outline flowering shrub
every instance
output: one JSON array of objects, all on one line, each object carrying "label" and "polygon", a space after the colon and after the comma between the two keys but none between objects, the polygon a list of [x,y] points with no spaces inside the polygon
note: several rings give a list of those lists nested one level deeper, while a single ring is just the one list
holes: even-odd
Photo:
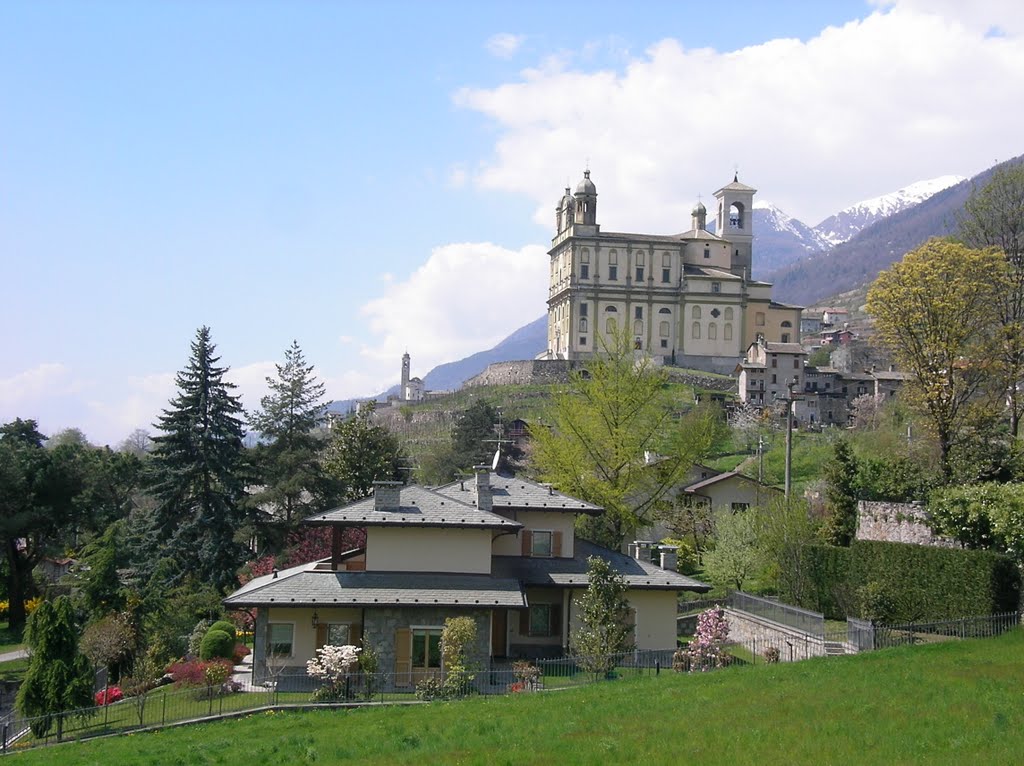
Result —
[{"label": "flowering shrub", "polygon": [[415,694],[416,698],[422,701],[431,701],[435,699],[445,699],[445,691],[443,681],[436,677],[427,677],[417,683],[415,689]]},{"label": "flowering shrub", "polygon": [[166,671],[173,676],[175,687],[208,687],[219,686],[221,691],[231,691],[226,684],[231,675],[233,667],[231,661],[226,659],[218,659],[207,661],[193,660],[180,661],[171,665]]},{"label": "flowering shrub", "polygon": [[245,645],[240,643],[236,643],[233,652],[232,660],[235,665],[241,664],[244,658],[250,654],[251,650]]},{"label": "flowering shrub", "polygon": [[703,671],[726,665],[730,659],[723,649],[724,644],[728,637],[729,631],[729,626],[725,616],[725,611],[719,606],[705,610],[698,617],[697,628],[694,638],[686,649],[690,659],[690,669]]},{"label": "flowering shrub", "polygon": [[763,652],[763,656],[767,664],[774,664],[780,662],[780,651],[778,647],[770,646]]},{"label": "flowering shrub", "polygon": [[98,691],[94,696],[96,706],[105,706],[122,700],[124,696],[122,691],[117,685]]},{"label": "flowering shrub", "polygon": [[351,670],[358,662],[361,649],[352,645],[335,646],[331,645],[326,645],[318,649],[314,657],[307,662],[307,670],[308,674],[321,680],[324,684],[314,695],[315,699],[324,701],[341,699],[346,695],[345,680]]},{"label": "flowering shrub", "polygon": [[524,692],[528,690],[527,683],[520,681],[512,683],[508,685],[508,693],[520,693]]},{"label": "flowering shrub", "polygon": [[[542,673],[541,668],[526,660],[515,660],[512,666],[513,670],[513,674],[518,681],[510,685],[509,690],[513,692],[530,691],[537,687],[536,686]],[[517,686],[521,688],[511,688]]]}]

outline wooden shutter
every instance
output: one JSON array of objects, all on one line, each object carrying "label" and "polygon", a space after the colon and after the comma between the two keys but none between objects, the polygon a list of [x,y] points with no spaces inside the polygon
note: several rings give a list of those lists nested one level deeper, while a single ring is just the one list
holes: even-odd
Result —
[{"label": "wooden shutter", "polygon": [[401,687],[410,687],[412,683],[411,648],[412,642],[412,631],[407,628],[400,628],[395,630],[395,685]]},{"label": "wooden shutter", "polygon": [[328,625],[325,623],[321,623],[317,625],[316,632],[316,649],[319,649],[325,645],[327,641],[328,629]]},{"label": "wooden shutter", "polygon": [[349,626],[350,634],[350,643],[357,646],[361,646],[363,626],[360,624],[352,624]]},{"label": "wooden shutter", "polygon": [[562,557],[562,545],[563,533],[560,531],[554,531],[552,534],[552,549],[551,553],[552,557]]},{"label": "wooden shutter", "polygon": [[531,555],[532,549],[532,532],[529,530],[522,530],[522,556],[526,557]]},{"label": "wooden shutter", "polygon": [[530,632],[530,614],[529,609],[520,610],[519,633],[522,636],[528,636]]},{"label": "wooden shutter", "polygon": [[558,603],[550,605],[550,636],[561,636],[562,610],[562,605]]}]

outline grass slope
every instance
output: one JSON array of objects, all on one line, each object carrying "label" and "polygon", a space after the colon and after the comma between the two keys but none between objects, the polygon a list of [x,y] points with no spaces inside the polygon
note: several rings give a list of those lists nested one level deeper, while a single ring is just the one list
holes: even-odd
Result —
[{"label": "grass slope", "polygon": [[16,756],[14,764],[52,763],[73,764],[294,764],[356,762],[363,764],[593,764],[597,763],[812,764],[876,764],[1019,763],[1024,747],[1024,632],[1019,630],[1000,638],[896,649],[858,656],[685,676],[667,673],[658,678],[625,679],[572,691],[480,699],[402,708],[255,714],[245,719],[49,748]]}]

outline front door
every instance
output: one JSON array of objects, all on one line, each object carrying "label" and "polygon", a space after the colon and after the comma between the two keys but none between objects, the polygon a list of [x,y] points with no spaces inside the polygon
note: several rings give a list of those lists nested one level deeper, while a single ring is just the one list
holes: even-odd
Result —
[{"label": "front door", "polygon": [[492,643],[491,652],[493,657],[502,658],[507,655],[507,610],[504,609],[492,610],[492,618],[491,633]]}]

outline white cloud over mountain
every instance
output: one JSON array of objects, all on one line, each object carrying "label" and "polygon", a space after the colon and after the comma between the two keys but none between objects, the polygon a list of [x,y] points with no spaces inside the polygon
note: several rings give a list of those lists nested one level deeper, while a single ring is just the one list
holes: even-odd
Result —
[{"label": "white cloud over mountain", "polygon": [[[620,70],[587,71],[571,68],[566,59],[547,59],[540,68],[524,70],[518,80],[492,88],[465,88],[454,95],[457,105],[488,115],[499,129],[492,156],[473,177],[478,187],[525,193],[537,202],[536,220],[547,224],[565,178],[578,179],[588,158],[601,198],[599,217],[605,229],[668,232],[685,230],[692,201],[730,180],[736,163],[742,178],[802,220],[817,220],[852,203],[943,172],[970,175],[1021,152],[1018,125],[1024,122],[1024,106],[1011,95],[1024,92],[1024,4],[920,2],[884,4],[865,19],[826,29],[811,40],[779,39],[733,51],[685,48],[673,38],[659,41]],[[947,158],[943,168],[936,168],[936,157]]]}]

